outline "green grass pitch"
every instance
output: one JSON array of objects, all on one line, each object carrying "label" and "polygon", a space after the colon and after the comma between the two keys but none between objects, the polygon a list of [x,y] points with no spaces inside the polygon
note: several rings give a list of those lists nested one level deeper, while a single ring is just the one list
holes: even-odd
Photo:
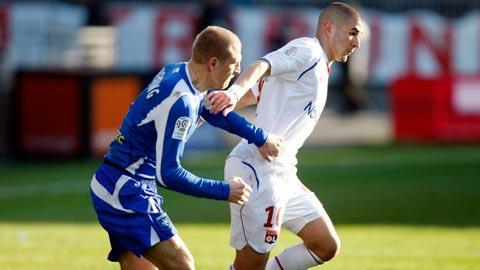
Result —
[{"label": "green grass pitch", "polygon": [[[445,146],[384,146],[305,149],[300,153],[298,174],[304,183],[318,195],[335,223],[342,240],[342,251],[334,261],[318,268],[334,270],[401,269],[412,270],[480,270],[480,145]],[[106,234],[97,223],[88,195],[88,182],[99,160],[32,163],[5,163],[0,165],[0,270],[118,269],[118,265],[105,261],[109,246]],[[165,198],[164,206],[195,257],[197,269],[227,269],[235,253],[229,246],[228,212],[227,203],[194,198],[160,189]],[[225,152],[186,154],[185,167],[202,176],[221,177]],[[297,242],[297,237],[284,230],[273,254],[280,252],[282,248]]]}]

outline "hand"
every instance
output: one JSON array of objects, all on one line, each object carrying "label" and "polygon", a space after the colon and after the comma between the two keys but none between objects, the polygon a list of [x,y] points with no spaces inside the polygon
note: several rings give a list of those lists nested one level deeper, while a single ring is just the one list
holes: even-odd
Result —
[{"label": "hand", "polygon": [[209,108],[212,113],[216,114],[222,110],[223,108],[223,115],[226,116],[229,112],[233,111],[239,98],[236,94],[227,90],[228,91],[213,91],[207,95],[207,108]]},{"label": "hand", "polygon": [[283,153],[283,140],[282,138],[278,136],[273,134],[269,134],[266,141],[262,146],[258,148],[258,150],[264,159],[270,162],[273,161],[273,158],[278,156],[282,151]]},{"label": "hand", "polygon": [[252,188],[247,184],[239,177],[232,177],[228,179],[228,180],[230,188],[230,192],[228,200],[230,202],[242,205],[248,201]]}]

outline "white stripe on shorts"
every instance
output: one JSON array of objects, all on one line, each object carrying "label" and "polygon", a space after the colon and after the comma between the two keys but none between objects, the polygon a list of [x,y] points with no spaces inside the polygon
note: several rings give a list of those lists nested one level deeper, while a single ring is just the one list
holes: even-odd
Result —
[{"label": "white stripe on shorts", "polygon": [[113,194],[110,194],[106,188],[100,184],[94,175],[92,179],[90,187],[93,193],[99,198],[114,208],[118,210],[123,211],[129,213],[134,213],[134,211],[123,208],[118,197],[119,192],[126,182],[130,180],[130,177],[123,175],[119,178],[115,186]]}]

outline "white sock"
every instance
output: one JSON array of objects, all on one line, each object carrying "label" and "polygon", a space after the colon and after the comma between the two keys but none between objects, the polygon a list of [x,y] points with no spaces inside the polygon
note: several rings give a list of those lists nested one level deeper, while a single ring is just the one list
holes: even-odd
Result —
[{"label": "white sock", "polygon": [[267,263],[266,270],[304,270],[314,266],[320,265],[324,262],[320,259],[302,243],[297,245],[290,247],[284,250],[278,255],[270,259]]}]

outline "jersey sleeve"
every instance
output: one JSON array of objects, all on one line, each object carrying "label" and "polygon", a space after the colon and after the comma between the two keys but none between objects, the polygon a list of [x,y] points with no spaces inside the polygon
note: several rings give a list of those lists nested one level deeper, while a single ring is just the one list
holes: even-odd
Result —
[{"label": "jersey sleeve", "polygon": [[262,78],[253,85],[255,86],[252,86],[251,90],[254,96],[257,97],[257,102],[261,95],[262,89],[263,91],[263,86],[266,80],[268,80],[268,78]]},{"label": "jersey sleeve", "polygon": [[312,61],[314,57],[311,43],[306,38],[302,38],[291,41],[284,46],[277,50],[269,53],[260,59],[270,62],[270,75],[274,76],[292,72],[298,72],[302,71],[305,66]]},{"label": "jersey sleeve", "polygon": [[266,143],[267,137],[267,133],[262,129],[255,126],[246,120],[245,118],[234,112],[227,113],[227,116],[223,116],[223,112],[216,114],[211,113],[208,109],[203,108],[201,114],[201,115],[207,122],[213,126],[223,129],[228,132],[234,134],[243,138],[259,147]]},{"label": "jersey sleeve", "polygon": [[166,188],[197,197],[209,198],[220,200],[227,200],[230,191],[228,182],[209,179],[199,177],[188,171],[183,168],[180,163],[182,156],[188,130],[193,123],[193,114],[185,98],[179,98],[172,106],[162,124],[162,119],[156,123],[157,135],[157,176],[159,183]]}]

